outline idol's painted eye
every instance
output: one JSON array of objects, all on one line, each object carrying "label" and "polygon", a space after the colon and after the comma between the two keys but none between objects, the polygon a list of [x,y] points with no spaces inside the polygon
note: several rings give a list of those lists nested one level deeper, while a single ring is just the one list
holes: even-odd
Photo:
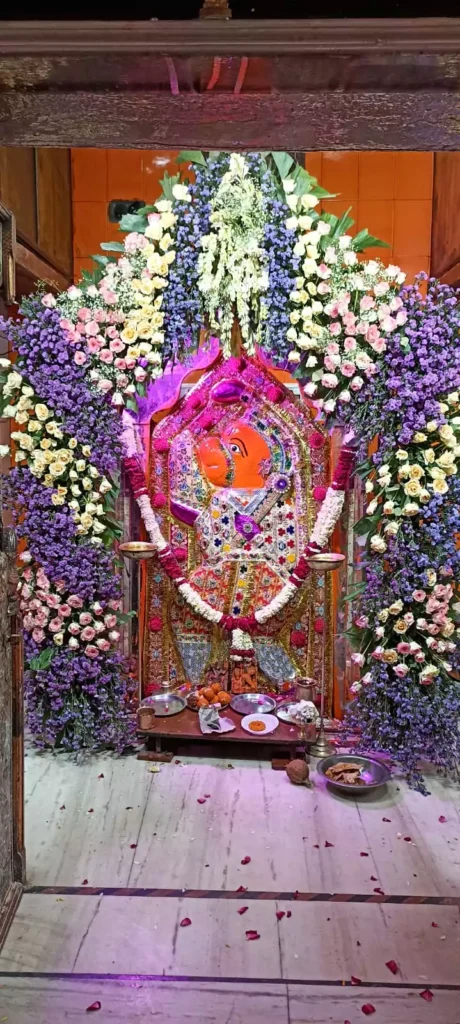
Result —
[{"label": "idol's painted eye", "polygon": [[232,452],[241,454],[241,450],[239,446],[236,444],[232,443],[231,445],[230,443],[230,449]]}]

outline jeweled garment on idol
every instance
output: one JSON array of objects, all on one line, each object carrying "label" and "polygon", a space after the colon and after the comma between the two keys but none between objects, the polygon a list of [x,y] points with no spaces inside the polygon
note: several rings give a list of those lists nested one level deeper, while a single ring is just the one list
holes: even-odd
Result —
[{"label": "jeweled garment on idol", "polygon": [[[307,542],[314,523],[328,477],[328,444],[311,418],[308,407],[256,360],[231,358],[207,374],[173,413],[156,427],[152,436],[150,487],[152,502],[157,505],[163,533],[185,564],[191,584],[211,606],[236,616],[248,615],[268,604],[282,588]],[[195,686],[211,678],[234,690],[273,690],[298,677],[318,673],[322,644],[321,627],[328,610],[323,578],[313,576],[284,610],[255,631],[252,656],[241,661],[230,659],[230,635],[192,612],[155,562],[150,564],[148,586],[148,620],[164,627],[147,632],[145,678],[151,686],[166,677],[174,684],[186,680]],[[160,493],[167,497],[165,512],[154,499]]]}]

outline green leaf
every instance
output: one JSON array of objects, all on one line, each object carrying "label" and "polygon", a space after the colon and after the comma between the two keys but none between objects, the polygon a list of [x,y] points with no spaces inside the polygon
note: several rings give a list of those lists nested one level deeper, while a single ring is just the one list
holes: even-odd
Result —
[{"label": "green leaf", "polygon": [[119,242],[111,241],[113,242],[106,242],[100,243],[100,248],[105,251],[114,252],[125,252],[123,243]]},{"label": "green leaf", "polygon": [[35,671],[44,670],[48,668],[57,652],[57,648],[46,648],[41,651],[39,656],[32,658],[29,663],[30,668]]},{"label": "green leaf", "polygon": [[285,179],[288,175],[295,163],[294,159],[286,152],[273,152],[272,150],[271,155],[281,179]]},{"label": "green leaf", "polygon": [[369,533],[374,526],[376,521],[376,517],[369,517],[365,516],[356,523],[353,528],[354,533],[358,536],[364,536]]},{"label": "green leaf", "polygon": [[201,165],[206,167],[206,160],[203,153],[200,151],[189,151],[181,151],[176,159],[178,163],[188,163]]},{"label": "green leaf", "polygon": [[[337,194],[330,193],[325,189],[321,186],[316,184],[311,190],[312,194],[318,198],[336,198]],[[323,220],[323,215],[321,215],[321,216]]]},{"label": "green leaf", "polygon": [[387,248],[389,247],[388,243],[379,239],[374,236],[370,235],[367,229],[362,229],[354,238],[350,246],[356,251],[360,252],[364,251],[364,249],[372,247]]},{"label": "green leaf", "polygon": [[137,413],[138,412],[138,408],[137,403],[135,397],[130,395],[126,400],[126,407],[131,410]]},{"label": "green leaf", "polygon": [[164,177],[160,182],[165,198],[173,201],[173,188],[175,184],[179,183],[180,179],[180,175],[179,173],[171,177],[167,172]]},{"label": "green leaf", "polygon": [[158,212],[156,209],[156,204],[148,204],[142,207],[137,210],[137,214],[143,216],[147,217],[150,213],[154,212]]},{"label": "green leaf", "polygon": [[358,596],[365,591],[367,587],[367,583],[364,581],[358,584],[352,588],[349,592],[343,599],[344,602],[349,602],[355,600],[357,596]]},{"label": "green leaf", "polygon": [[144,233],[147,223],[146,217],[141,216],[138,214],[124,214],[119,223],[120,230],[124,232],[132,232],[134,231]]},{"label": "green leaf", "polygon": [[98,264],[104,267],[105,268],[111,260],[110,261],[109,257],[97,254],[91,256],[91,259]]},{"label": "green leaf", "polygon": [[133,610],[129,612],[121,612],[117,613],[117,621],[122,624],[128,624],[136,616],[137,612]]}]

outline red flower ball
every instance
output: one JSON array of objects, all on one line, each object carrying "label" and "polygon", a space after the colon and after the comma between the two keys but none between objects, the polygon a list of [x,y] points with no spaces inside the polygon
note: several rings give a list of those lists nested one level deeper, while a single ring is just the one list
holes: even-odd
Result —
[{"label": "red flower ball", "polygon": [[167,439],[158,437],[153,439],[153,447],[156,452],[161,453],[165,452],[169,450],[169,442]]},{"label": "red flower ball", "polygon": [[159,508],[165,506],[167,502],[167,498],[163,492],[158,492],[153,499],[153,507]]},{"label": "red flower ball", "polygon": [[306,647],[307,637],[305,631],[301,630],[293,630],[290,637],[292,646],[299,648]]},{"label": "red flower ball", "polygon": [[318,450],[324,447],[326,439],[323,435],[316,431],[317,432],[313,432],[309,440],[310,447],[316,450]]},{"label": "red flower ball", "polygon": [[175,558],[178,562],[182,562],[186,560],[187,556],[187,549],[180,547],[176,547],[178,548],[173,549],[173,554]]},{"label": "red flower ball", "polygon": [[161,617],[157,616],[154,616],[149,619],[148,624],[149,628],[151,632],[160,632],[162,628],[163,624]]},{"label": "red flower ball", "polygon": [[283,392],[281,388],[275,384],[270,384],[267,389],[266,394],[269,400],[275,404],[280,403],[284,397]]},{"label": "red flower ball", "polygon": [[314,631],[319,634],[322,634],[324,631],[324,619],[322,618],[316,618],[314,624]]},{"label": "red flower ball", "polygon": [[313,488],[313,497],[315,501],[324,501],[327,491],[326,487],[322,486],[317,486]]}]

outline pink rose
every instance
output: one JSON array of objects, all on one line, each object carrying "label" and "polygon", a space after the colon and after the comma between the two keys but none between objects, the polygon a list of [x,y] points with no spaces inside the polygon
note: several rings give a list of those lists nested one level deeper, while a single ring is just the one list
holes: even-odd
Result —
[{"label": "pink rose", "polygon": [[39,628],[34,628],[32,632],[32,636],[34,640],[38,643],[40,643],[44,640],[45,636],[43,629]]},{"label": "pink rose", "polygon": [[[33,579],[33,572],[31,568],[27,568],[23,571],[22,576],[22,578],[29,582]],[[37,582],[38,580],[38,575],[37,577]]]},{"label": "pink rose", "polygon": [[81,321],[85,322],[89,321],[91,317],[91,313],[90,309],[86,307],[83,307],[79,309],[78,313],[78,317]]},{"label": "pink rose", "polygon": [[30,597],[32,592],[30,586],[26,583],[24,583],[21,588],[21,592],[23,600],[28,600]]},{"label": "pink rose", "polygon": [[91,606],[92,611],[95,615],[99,615],[103,614],[104,609],[100,602],[96,601]]},{"label": "pink rose", "polygon": [[383,330],[388,333],[392,332],[397,326],[397,320],[389,315],[383,318],[382,325]]},{"label": "pink rose", "polygon": [[324,360],[324,364],[327,370],[332,372],[334,371],[337,364],[336,360],[331,357],[332,356],[325,356]]},{"label": "pink rose", "polygon": [[110,629],[115,627],[117,623],[117,619],[115,615],[111,615],[109,614],[104,616],[104,620],[106,627]]},{"label": "pink rose", "polygon": [[369,625],[369,620],[368,616],[364,615],[360,615],[360,616],[356,618],[355,623],[359,628],[367,628]]},{"label": "pink rose", "polygon": [[116,327],[112,325],[107,328],[106,332],[106,336],[110,339],[116,339],[120,336]]},{"label": "pink rose", "polygon": [[90,626],[86,626],[81,633],[81,638],[85,641],[89,641],[93,640],[96,634],[94,629]]},{"label": "pink rose", "polygon": [[426,597],[426,592],[423,590],[414,590],[412,594],[412,599],[420,603],[424,602]]},{"label": "pink rose", "polygon": [[398,678],[403,678],[409,673],[409,669],[404,663],[400,663],[393,666],[393,670]]},{"label": "pink rose", "polygon": [[103,392],[107,392],[112,389],[113,385],[112,381],[107,378],[103,378],[98,381],[97,385],[97,389]]},{"label": "pink rose", "polygon": [[344,376],[349,377],[353,377],[356,368],[354,363],[350,361],[344,361],[341,366],[341,371]]},{"label": "pink rose", "polygon": [[440,626],[437,625],[433,623],[433,624],[428,625],[427,630],[430,635],[434,636],[439,634],[440,630]]},{"label": "pink rose", "polygon": [[51,632],[59,632],[62,628],[62,622],[60,618],[56,617],[52,619],[51,619],[48,625],[48,629],[49,628]]},{"label": "pink rose", "polygon": [[67,602],[72,608],[77,609],[83,607],[83,602],[82,598],[77,595],[73,594],[68,597]]},{"label": "pink rose", "polygon": [[57,608],[61,602],[60,597],[56,594],[50,593],[52,594],[47,594],[46,599],[47,604],[51,608]]},{"label": "pink rose", "polygon": [[105,321],[106,317],[105,311],[101,309],[97,309],[94,314],[94,320],[99,324],[103,323]]},{"label": "pink rose", "polygon": [[333,336],[339,336],[342,331],[342,325],[337,321],[336,321],[329,325],[329,333]]},{"label": "pink rose", "polygon": [[96,644],[98,648],[98,649],[104,652],[108,651],[110,648],[110,644],[108,640],[106,639],[101,638],[96,641]]},{"label": "pink rose", "polygon": [[27,614],[24,616],[23,623],[24,629],[27,631],[31,631],[35,624],[35,620],[32,614]]},{"label": "pink rose", "polygon": [[68,339],[69,343],[73,345],[78,343],[82,340],[82,336],[79,331],[75,329],[69,332],[68,333]]},{"label": "pink rose", "polygon": [[426,609],[429,614],[435,611],[440,607],[440,603],[437,598],[431,595],[428,600],[426,605]]},{"label": "pink rose", "polygon": [[375,301],[373,297],[369,295],[366,295],[361,298],[360,303],[360,311],[367,311],[375,307]]},{"label": "pink rose", "polygon": [[85,326],[85,334],[90,337],[99,335],[99,325],[95,318],[87,322]]},{"label": "pink rose", "polygon": [[79,621],[82,626],[86,626],[90,624],[92,621],[92,616],[91,614],[87,612],[82,612],[79,617]]},{"label": "pink rose", "polygon": [[74,361],[77,365],[81,366],[85,364],[86,362],[86,356],[84,352],[80,351],[76,351],[74,355]]},{"label": "pink rose", "polygon": [[346,352],[351,352],[355,350],[357,346],[356,339],[350,336],[351,337],[346,337],[344,341],[344,348]]},{"label": "pink rose", "polygon": [[377,646],[372,653],[372,657],[377,660],[381,660],[384,652],[384,648],[381,646]]},{"label": "pink rose", "polygon": [[64,579],[60,579],[55,581],[54,585],[57,591],[60,593],[67,589],[66,581]]},{"label": "pink rose", "polygon": [[340,348],[337,342],[328,342],[328,343],[325,350],[328,355],[335,355],[340,354]]},{"label": "pink rose", "polygon": [[120,600],[113,599],[108,602],[108,606],[113,610],[116,611],[120,609],[121,607],[121,600]]},{"label": "pink rose", "polygon": [[101,342],[96,338],[88,338],[87,348],[90,353],[98,353],[101,346]]},{"label": "pink rose", "polygon": [[317,287],[317,290],[318,294],[323,296],[329,294],[331,290],[331,289],[329,285],[327,285],[325,281],[320,281]]},{"label": "pink rose", "polygon": [[353,391],[357,391],[361,389],[363,385],[363,379],[359,376],[357,376],[353,378],[350,383],[350,387]]},{"label": "pink rose", "polygon": [[101,349],[99,353],[99,360],[105,364],[111,364],[113,361],[113,353],[108,349]]},{"label": "pink rose", "polygon": [[351,661],[355,664],[359,666],[363,666],[365,662],[365,658],[363,654],[359,653],[353,653],[351,656]]},{"label": "pink rose", "polygon": [[424,654],[421,650],[416,652],[414,656],[415,660],[417,663],[421,663],[425,661],[425,656]]},{"label": "pink rose", "polygon": [[402,310],[397,313],[396,318],[396,322],[398,326],[402,326],[406,323],[407,319],[407,315],[406,311]]},{"label": "pink rose", "polygon": [[99,652],[97,648],[90,644],[88,645],[87,645],[84,651],[85,655],[86,655],[91,658],[95,658],[99,656]]},{"label": "pink rose", "polygon": [[62,329],[69,332],[74,330],[74,326],[72,322],[68,319],[64,318],[62,318],[59,322]]},{"label": "pink rose", "polygon": [[109,638],[111,642],[116,643],[117,643],[120,638],[120,632],[115,630],[112,630],[109,634]]},{"label": "pink rose", "polygon": [[38,626],[42,627],[46,625],[48,618],[49,614],[47,609],[38,611],[36,615],[35,620]]},{"label": "pink rose", "polygon": [[126,368],[126,363],[125,359],[121,358],[116,358],[114,362],[115,368],[118,370],[125,370]]},{"label": "pink rose", "polygon": [[109,289],[104,291],[104,296],[105,302],[109,305],[116,305],[118,301],[116,293],[112,290]]},{"label": "pink rose", "polygon": [[326,280],[331,277],[331,271],[324,262],[318,266],[318,275],[321,279]]},{"label": "pink rose", "polygon": [[377,354],[381,354],[385,351],[387,346],[384,337],[379,337],[375,342],[371,342],[371,347]]},{"label": "pink rose", "polygon": [[50,308],[56,306],[56,300],[54,296],[50,293],[46,293],[42,298],[42,303],[45,307]]},{"label": "pink rose", "polygon": [[127,358],[126,359],[126,368],[128,369],[132,369],[134,368],[136,364],[136,360],[133,358],[129,357]]},{"label": "pink rose", "polygon": [[370,343],[376,342],[379,338],[380,334],[379,329],[376,324],[372,324],[366,328],[366,340]]},{"label": "pink rose", "polygon": [[79,634],[80,632],[80,627],[77,623],[73,622],[69,624],[68,629],[71,634],[75,636]]},{"label": "pink rose", "polygon": [[394,312],[400,310],[403,304],[402,300],[398,295],[391,300],[389,307],[390,311]]},{"label": "pink rose", "polygon": [[29,603],[29,608],[31,612],[35,611],[41,607],[40,601],[36,599],[38,598],[33,598]]},{"label": "pink rose", "polygon": [[410,643],[402,641],[397,645],[397,651],[399,654],[406,655],[410,653],[411,652],[411,648]]},{"label": "pink rose", "polygon": [[110,341],[110,352],[115,353],[123,351],[126,345],[118,337]]},{"label": "pink rose", "polygon": [[72,612],[72,610],[71,606],[67,603],[63,603],[59,608],[58,611],[58,615],[64,618],[68,617]]}]

